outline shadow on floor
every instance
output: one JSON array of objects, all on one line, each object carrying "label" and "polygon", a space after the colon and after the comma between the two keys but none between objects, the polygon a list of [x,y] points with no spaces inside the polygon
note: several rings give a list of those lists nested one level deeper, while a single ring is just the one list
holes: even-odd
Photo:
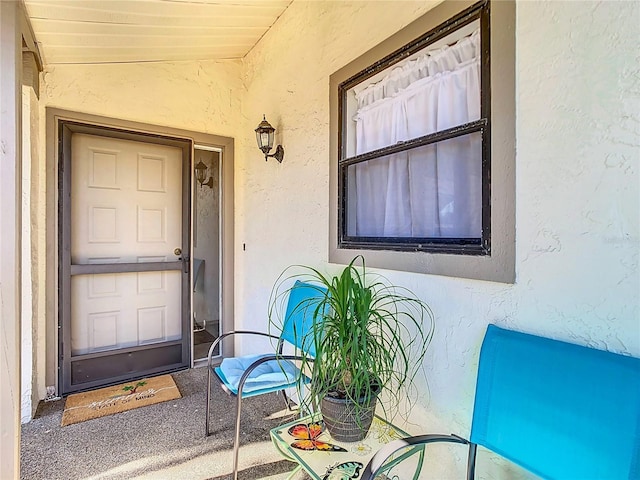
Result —
[{"label": "shadow on floor", "polygon": [[[275,475],[280,474],[286,474],[285,477],[293,470],[291,461],[281,460],[272,463],[250,467],[240,471],[238,476],[239,480],[251,480],[267,478],[271,478]],[[231,480],[233,476],[228,474],[221,476],[213,477],[207,480]],[[305,478],[303,475],[298,478]]]},{"label": "shadow on floor", "polygon": [[[198,368],[172,374],[183,398],[63,427],[59,427],[65,400],[40,404],[35,420],[22,426],[21,453],[21,476],[23,480],[38,479],[59,480],[156,479],[220,480],[230,478],[235,414],[235,402],[216,386],[212,389],[214,410],[211,417],[213,434],[206,438],[204,422],[206,382],[206,368]],[[269,441],[269,430],[295,418],[288,411],[274,417],[273,413],[285,410],[282,397],[274,393],[248,399],[243,402],[240,460],[240,478],[245,480],[267,478],[274,480],[284,478],[296,465],[283,459]]]}]

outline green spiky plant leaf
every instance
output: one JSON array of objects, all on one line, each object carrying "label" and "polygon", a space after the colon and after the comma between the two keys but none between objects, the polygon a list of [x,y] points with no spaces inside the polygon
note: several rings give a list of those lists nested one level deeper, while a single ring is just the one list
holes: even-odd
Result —
[{"label": "green spiky plant leaf", "polygon": [[[286,270],[276,284],[272,293],[269,310],[270,326],[282,328],[282,312],[290,288],[282,288],[296,279],[320,286],[324,294],[311,307],[307,304],[299,308],[313,308],[315,328],[311,335],[315,346],[316,356],[314,360],[306,359],[301,361],[301,370],[307,372],[312,380],[308,396],[298,395],[307,410],[326,396],[350,399],[358,405],[358,401],[384,392],[385,402],[381,404],[384,416],[390,419],[395,415],[402,400],[407,397],[407,391],[422,368],[424,358],[433,334],[434,318],[429,306],[405,288],[392,285],[381,276],[366,272],[364,257],[358,256],[336,276],[329,276],[312,267],[296,265]],[[293,268],[303,273],[290,273]]]}]

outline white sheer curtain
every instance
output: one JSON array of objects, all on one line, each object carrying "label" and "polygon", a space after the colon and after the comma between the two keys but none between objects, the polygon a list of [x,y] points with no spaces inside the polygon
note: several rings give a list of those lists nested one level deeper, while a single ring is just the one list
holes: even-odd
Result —
[{"label": "white sheer curtain", "polygon": [[[350,235],[364,236],[431,237],[458,238],[479,237],[481,233],[481,135],[476,133],[350,166],[350,187],[349,208],[355,208],[355,222],[350,223]],[[480,63],[479,32],[477,31],[453,45],[430,51],[395,68],[381,81],[355,91],[358,107],[354,119],[356,123],[356,155],[480,119]]]}]

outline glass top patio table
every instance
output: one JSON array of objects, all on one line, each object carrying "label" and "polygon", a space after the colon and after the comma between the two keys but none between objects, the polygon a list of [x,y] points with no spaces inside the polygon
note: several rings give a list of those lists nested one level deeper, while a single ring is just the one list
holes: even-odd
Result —
[{"label": "glass top patio table", "polygon": [[[348,479],[358,479],[369,461],[381,447],[393,440],[408,436],[406,432],[376,415],[367,436],[362,440],[354,443],[334,441],[324,427],[321,414],[317,413],[296,420],[270,430],[272,442],[284,457],[299,464],[297,468],[293,470],[288,478],[292,478],[302,467],[313,480]],[[418,453],[417,463],[413,476],[414,480],[418,479],[424,456],[424,447],[417,447],[398,454],[384,466],[383,473],[378,475],[377,479],[384,480],[396,478],[409,478],[405,475],[395,477],[391,470],[403,460]]]}]

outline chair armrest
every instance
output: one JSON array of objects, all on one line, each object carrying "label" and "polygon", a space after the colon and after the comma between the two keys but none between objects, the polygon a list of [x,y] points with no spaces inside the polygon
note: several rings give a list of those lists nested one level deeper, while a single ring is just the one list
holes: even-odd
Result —
[{"label": "chair armrest", "polygon": [[244,384],[246,380],[254,369],[260,365],[269,361],[276,360],[300,360],[313,361],[313,359],[311,358],[298,355],[274,355],[265,356],[258,359],[248,366],[241,377],[238,384],[238,396],[241,396]]},{"label": "chair armrest", "polygon": [[214,351],[217,346],[223,338],[234,335],[251,335],[262,336],[280,340],[281,337],[270,334],[264,332],[254,331],[241,330],[237,330],[224,333],[216,338],[209,349],[208,356],[208,363],[207,361],[208,368],[211,368],[211,363]]},{"label": "chair armrest", "polygon": [[425,445],[430,443],[441,442],[457,443],[467,445],[470,443],[463,438],[455,435],[437,434],[426,434],[428,435],[413,436],[395,440],[387,444],[379,450],[369,462],[359,480],[374,480],[380,469],[391,456],[397,451],[407,447]]}]

